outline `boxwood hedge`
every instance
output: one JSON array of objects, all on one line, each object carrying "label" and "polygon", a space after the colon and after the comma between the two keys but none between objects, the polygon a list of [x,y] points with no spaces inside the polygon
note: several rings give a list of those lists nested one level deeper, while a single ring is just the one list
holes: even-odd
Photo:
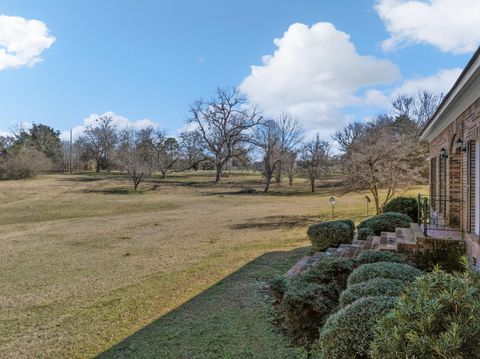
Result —
[{"label": "boxwood hedge", "polygon": [[385,205],[384,210],[386,212],[395,212],[404,214],[408,216],[416,223],[418,223],[418,199],[414,197],[408,197],[400,196],[402,197],[397,197],[391,200]]},{"label": "boxwood hedge", "polygon": [[281,306],[284,319],[284,324],[287,334],[293,338],[298,344],[308,344],[315,340],[318,336],[318,330],[324,323],[333,310],[336,308],[338,301],[336,294],[328,285],[313,283],[303,280],[295,280],[286,290]]},{"label": "boxwood hedge", "polygon": [[389,252],[389,251],[368,250],[361,252],[356,259],[358,263],[363,264],[373,263],[380,262],[391,262],[402,263],[403,261],[400,256],[396,253]]},{"label": "boxwood hedge", "polygon": [[375,235],[373,229],[369,227],[362,227],[364,228],[359,228],[357,232],[357,239],[360,240],[366,240],[369,238],[367,237],[373,236]]},{"label": "boxwood hedge", "polygon": [[406,282],[396,279],[391,279],[377,278],[356,284],[351,286],[341,293],[339,301],[341,307],[344,307],[363,297],[370,297],[387,296],[392,297],[400,295],[406,286]]},{"label": "boxwood hedge", "polygon": [[375,278],[396,279],[402,280],[408,282],[414,281],[422,272],[416,268],[407,264],[384,262],[376,262],[378,263],[363,264],[352,272],[348,279],[348,285],[349,287],[355,284],[367,281]]},{"label": "boxwood hedge", "polygon": [[409,216],[401,213],[391,212],[387,212],[382,214],[369,218],[361,222],[358,227],[359,230],[363,228],[372,228],[374,235],[379,235],[383,232],[394,232],[396,228],[401,227],[409,227],[412,220]]},{"label": "boxwood hedge", "polygon": [[337,307],[339,295],[346,287],[347,279],[354,267],[354,262],[349,258],[323,257],[308,270],[288,280],[280,278],[274,278],[270,283],[270,288],[277,303],[275,307],[287,333],[299,344],[310,344],[318,337],[319,329],[328,317]]},{"label": "boxwood hedge", "polygon": [[323,222],[313,225],[308,228],[307,234],[312,244],[313,249],[317,251],[323,251],[330,247],[335,247],[343,243],[351,243],[353,240],[353,233],[350,225],[342,221],[330,221],[328,222]]},{"label": "boxwood hedge", "polygon": [[345,359],[368,358],[370,344],[373,338],[373,330],[378,321],[389,311],[393,308],[399,298],[393,297],[367,297],[358,300],[342,309],[330,316],[320,332],[319,339],[314,348],[315,357],[325,359]]}]

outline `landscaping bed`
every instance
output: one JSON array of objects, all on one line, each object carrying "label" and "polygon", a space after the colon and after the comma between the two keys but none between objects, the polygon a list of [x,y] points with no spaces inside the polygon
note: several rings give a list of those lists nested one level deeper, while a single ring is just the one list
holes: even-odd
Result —
[{"label": "landscaping bed", "polygon": [[[308,234],[314,248],[330,249],[303,261],[303,270],[289,271],[289,276],[275,278],[270,285],[276,322],[293,343],[304,346],[309,353],[309,358],[329,359],[400,358],[480,358],[478,348],[480,341],[480,275],[469,268],[466,259],[457,265],[445,267],[447,271],[453,267],[462,270],[450,273],[437,267],[431,272],[425,272],[406,262],[404,257],[392,252],[364,251],[354,258],[328,256],[331,247],[348,245],[351,241],[350,221],[322,222],[309,228]],[[362,222],[358,229],[370,229],[372,233],[395,230],[396,226],[407,226],[411,221],[407,215],[399,213],[387,213]],[[410,203],[403,198],[399,203]]]}]

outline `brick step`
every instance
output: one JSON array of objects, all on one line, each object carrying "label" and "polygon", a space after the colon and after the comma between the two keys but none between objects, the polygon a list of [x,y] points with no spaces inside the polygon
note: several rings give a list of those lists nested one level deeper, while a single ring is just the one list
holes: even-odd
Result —
[{"label": "brick step", "polygon": [[417,238],[423,235],[418,225],[413,224],[408,228],[396,228],[394,232],[383,232],[378,236],[371,236],[364,240],[354,239],[351,244],[342,244],[335,248],[329,248],[323,252],[316,252],[311,256],[304,257],[298,262],[287,272],[286,277],[292,277],[306,270],[317,262],[324,256],[335,257],[356,258],[362,251],[372,250],[410,253],[418,251]]}]

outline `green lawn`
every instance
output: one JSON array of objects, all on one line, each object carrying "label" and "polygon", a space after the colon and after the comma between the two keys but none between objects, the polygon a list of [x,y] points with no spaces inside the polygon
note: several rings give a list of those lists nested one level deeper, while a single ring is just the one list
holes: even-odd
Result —
[{"label": "green lawn", "polygon": [[[171,177],[164,181],[157,181],[158,188],[152,190],[154,182],[143,183],[141,194],[132,192],[130,183],[124,176],[85,173],[70,175],[48,175],[29,180],[0,182],[0,330],[0,358],[90,358],[104,353],[104,357],[205,358],[263,358],[267,357],[290,358],[298,354],[268,320],[268,307],[260,290],[266,279],[287,270],[302,254],[308,244],[305,231],[311,223],[331,218],[330,195],[338,196],[335,217],[359,220],[366,216],[364,192],[340,196],[343,191],[331,180],[320,183],[317,194],[310,194],[305,180],[299,178],[291,188],[273,185],[271,194],[238,194],[245,187],[261,190],[262,184],[258,175],[237,173],[225,178],[221,185],[211,185],[209,173]],[[420,187],[404,192],[414,194],[426,188]]]},{"label": "green lawn", "polygon": [[202,293],[118,344],[99,357],[103,359],[124,357],[135,358],[272,358],[303,358],[306,354],[304,349],[290,346],[288,340],[272,325],[269,310],[268,299],[264,286],[266,281],[274,275],[286,272],[307,250],[300,249],[286,252],[270,252],[255,259]]}]

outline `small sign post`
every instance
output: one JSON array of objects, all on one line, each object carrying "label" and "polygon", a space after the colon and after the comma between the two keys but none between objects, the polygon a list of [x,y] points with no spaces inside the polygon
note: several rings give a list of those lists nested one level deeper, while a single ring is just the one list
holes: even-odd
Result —
[{"label": "small sign post", "polygon": [[336,202],[335,196],[334,198],[333,195],[330,199],[331,206],[332,212],[332,221],[334,218],[334,209]]}]

